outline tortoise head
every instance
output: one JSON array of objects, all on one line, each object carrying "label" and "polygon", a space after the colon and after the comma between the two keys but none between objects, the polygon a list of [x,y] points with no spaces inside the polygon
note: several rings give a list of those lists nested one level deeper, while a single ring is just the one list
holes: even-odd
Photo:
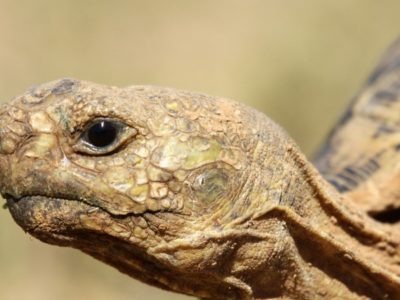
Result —
[{"label": "tortoise head", "polygon": [[[238,258],[255,260],[257,255],[244,249],[248,242],[276,243],[272,239],[267,241],[248,230],[251,216],[261,204],[260,199],[279,200],[284,186],[284,159],[274,159],[284,156],[290,144],[275,125],[260,114],[233,101],[170,89],[144,86],[121,88],[109,87],[71,79],[64,79],[32,88],[0,109],[0,189],[16,222],[26,231],[44,242],[78,248],[136,278],[160,287],[205,297],[212,295],[235,296],[241,288],[227,279]],[[261,130],[256,115],[266,121],[273,130]],[[267,194],[263,187],[270,182],[272,176],[277,177]],[[266,252],[257,256],[267,256],[272,253]]]}]

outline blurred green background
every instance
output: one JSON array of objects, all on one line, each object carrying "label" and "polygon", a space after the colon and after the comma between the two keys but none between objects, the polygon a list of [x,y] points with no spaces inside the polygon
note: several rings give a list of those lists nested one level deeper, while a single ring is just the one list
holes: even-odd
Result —
[{"label": "blurred green background", "polygon": [[[285,127],[309,156],[346,106],[348,101],[366,77],[384,49],[400,32],[400,1],[346,0],[311,0],[305,1],[265,0],[219,1],[215,0],[123,1],[84,0],[56,1],[46,0],[24,1],[0,0],[0,99],[4,102],[34,84],[68,76],[112,85],[149,84],[169,86],[237,99],[261,110]],[[141,284],[77,251],[45,245],[24,234],[11,219],[7,210],[0,210],[0,298],[5,300],[124,299],[191,299],[186,297],[164,292]]]}]

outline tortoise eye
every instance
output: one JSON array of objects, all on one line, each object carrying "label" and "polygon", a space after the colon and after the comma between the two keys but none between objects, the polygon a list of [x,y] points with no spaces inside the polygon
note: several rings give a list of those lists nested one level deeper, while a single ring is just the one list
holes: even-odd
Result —
[{"label": "tortoise eye", "polygon": [[85,154],[96,155],[105,155],[113,153],[118,149],[132,137],[136,135],[137,133],[136,129],[129,126],[119,120],[111,119],[96,119],[89,123],[82,132],[78,141],[73,147],[75,151]]},{"label": "tortoise eye", "polygon": [[107,147],[113,144],[117,139],[119,129],[114,122],[105,120],[100,120],[93,124],[87,129],[84,137],[87,143],[93,146],[98,148],[102,148]]}]

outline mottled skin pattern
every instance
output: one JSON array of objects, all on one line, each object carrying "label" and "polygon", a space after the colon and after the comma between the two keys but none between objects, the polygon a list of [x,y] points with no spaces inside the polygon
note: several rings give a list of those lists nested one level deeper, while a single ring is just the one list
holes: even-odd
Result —
[{"label": "mottled skin pattern", "polygon": [[[33,88],[0,108],[0,190],[16,222],[28,233],[47,243],[77,248],[148,284],[206,299],[400,299],[400,234],[396,224],[377,221],[368,214],[377,208],[359,197],[371,197],[375,203],[395,200],[382,199],[379,192],[370,195],[370,186],[387,178],[394,185],[397,160],[379,162],[386,168],[370,179],[373,183],[359,184],[359,190],[328,183],[306,159],[286,133],[261,113],[234,101],[166,88],[139,86],[124,88],[109,87],[78,80],[64,79]],[[335,134],[342,135],[342,127],[359,120],[351,116],[340,124],[317,159],[318,166],[332,183],[338,171],[357,164],[357,150],[365,154],[365,160],[375,158],[377,148],[389,151],[389,147],[380,140],[343,134],[336,146]],[[94,147],[85,140],[88,129],[98,120],[108,120],[117,124],[118,133],[114,142],[106,147]],[[392,186],[393,195],[400,192],[397,184]],[[353,138],[366,139],[365,143],[351,142]],[[375,81],[379,84],[381,76],[387,76],[384,69]],[[351,153],[346,159],[336,153]]]},{"label": "mottled skin pattern", "polygon": [[[348,194],[357,204],[361,208],[378,219],[392,223],[400,220],[400,86],[400,38],[390,47],[379,64],[363,87],[342,119],[329,136],[325,145],[317,156],[316,165],[322,173],[340,192]],[[400,230],[398,225],[396,230]]]}]

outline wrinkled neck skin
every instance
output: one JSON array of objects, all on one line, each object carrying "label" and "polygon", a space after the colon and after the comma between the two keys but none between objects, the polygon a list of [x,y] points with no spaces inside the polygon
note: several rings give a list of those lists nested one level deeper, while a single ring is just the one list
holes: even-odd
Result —
[{"label": "wrinkled neck skin", "polygon": [[[228,266],[222,268],[229,271],[221,281],[231,283],[233,289],[237,288],[240,299],[262,299],[279,297],[301,299],[358,299],[366,297],[376,299],[394,299],[400,297],[399,280],[400,269],[399,264],[400,255],[399,236],[389,228],[369,218],[352,205],[351,201],[338,193],[320,176],[288,137],[270,122],[265,122],[268,126],[261,129],[260,139],[254,149],[255,163],[250,167],[253,171],[243,190],[251,192],[238,200],[232,210],[236,207],[240,208],[239,217],[231,222],[225,229],[234,228],[235,251],[231,253]],[[223,294],[210,297],[225,299]],[[276,147],[269,147],[272,142]]]},{"label": "wrinkled neck skin", "polygon": [[[0,111],[0,121],[5,125],[0,132],[0,188],[14,219],[25,231],[47,243],[77,248],[137,279],[158,287],[207,299],[256,299],[279,298],[312,299],[400,299],[399,236],[388,227],[372,220],[352,205],[351,201],[335,191],[314,169],[282,129],[260,113],[236,102],[200,94],[155,87],[131,87],[122,89],[69,79],[49,83],[18,97]],[[106,155],[93,155],[93,149],[82,143],[85,129],[98,117],[116,119],[124,128],[114,150]]]},{"label": "wrinkled neck skin", "polygon": [[[400,294],[398,274],[400,274],[399,261],[400,256],[399,237],[396,233],[369,218],[352,205],[351,201],[336,192],[315,170],[295,146],[283,143],[280,152],[274,154],[274,160],[263,148],[256,155],[265,156],[264,163],[256,173],[261,174],[256,180],[255,186],[264,187],[256,190],[249,197],[257,206],[248,218],[244,215],[242,225],[246,224],[245,220],[249,220],[256,231],[271,234],[268,245],[262,250],[256,245],[248,244],[246,254],[266,252],[271,254],[265,258],[265,263],[260,270],[249,270],[249,283],[252,293],[249,298],[262,299],[274,297],[286,297],[298,299],[359,299],[363,297],[377,299],[398,298]],[[276,278],[272,278],[270,274],[279,274],[280,284],[276,285]],[[276,287],[274,292],[270,286]],[[261,197],[265,201],[258,201]],[[242,278],[240,272],[237,277]]]}]

